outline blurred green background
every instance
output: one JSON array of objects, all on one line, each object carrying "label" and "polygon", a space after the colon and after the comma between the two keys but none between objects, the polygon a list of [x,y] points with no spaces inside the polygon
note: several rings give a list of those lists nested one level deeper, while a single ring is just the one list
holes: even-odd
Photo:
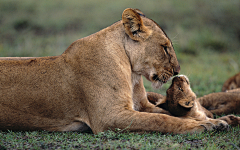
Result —
[{"label": "blurred green background", "polygon": [[[159,1],[153,0],[123,0],[119,1],[109,0],[89,0],[85,1],[81,0],[61,0],[55,1],[43,0],[39,1],[33,0],[0,0],[0,57],[23,56],[50,56],[62,54],[67,47],[74,41],[78,39],[94,33],[108,26],[121,19],[121,15],[124,9],[129,8],[138,8],[148,17],[157,22],[164,30],[172,41],[179,61],[181,66],[181,74],[185,74],[189,77],[193,91],[199,96],[214,92],[220,91],[224,81],[235,74],[239,72],[240,68],[240,8],[240,0],[186,0],[182,1],[178,0],[163,0]],[[149,82],[145,80],[145,86],[148,91],[154,91],[164,94],[170,83],[170,82],[163,86],[162,90],[154,90]]]}]

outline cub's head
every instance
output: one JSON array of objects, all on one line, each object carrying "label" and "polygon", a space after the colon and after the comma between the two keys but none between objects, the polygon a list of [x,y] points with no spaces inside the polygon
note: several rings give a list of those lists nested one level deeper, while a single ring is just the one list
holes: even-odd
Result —
[{"label": "cub's head", "polygon": [[167,91],[166,102],[169,112],[173,114],[175,116],[183,116],[187,114],[191,109],[194,105],[194,101],[196,98],[196,97],[195,93],[191,90],[190,85],[189,79],[185,76],[184,75],[180,75],[173,78],[171,86],[169,87]]},{"label": "cub's head", "polygon": [[122,17],[122,21],[125,33],[125,49],[130,61],[133,73],[136,74],[145,76],[148,80],[152,82],[153,87],[160,88],[162,84],[167,82],[173,75],[177,75],[180,71],[180,67],[177,58],[171,41],[157,23],[150,19],[146,18],[144,14],[139,10],[129,8],[123,11]]},{"label": "cub's head", "polygon": [[231,77],[227,80],[225,81],[222,88],[222,92],[226,92],[228,90],[232,90],[238,88],[240,88],[240,73],[237,74]]}]

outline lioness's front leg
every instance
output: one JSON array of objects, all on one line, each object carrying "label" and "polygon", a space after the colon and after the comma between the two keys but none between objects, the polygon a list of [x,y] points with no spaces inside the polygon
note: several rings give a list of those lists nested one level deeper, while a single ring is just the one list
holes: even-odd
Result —
[{"label": "lioness's front leg", "polygon": [[148,132],[157,131],[163,133],[183,134],[188,133],[192,133],[197,132],[197,133],[205,131],[209,131],[214,130],[216,126],[210,122],[205,120],[206,121],[198,121],[191,119],[183,119],[171,116],[164,114],[152,113],[140,112],[132,110],[125,110],[125,111],[118,113],[122,115],[115,116],[113,120],[107,124],[103,130],[111,129],[113,130],[116,128],[125,129],[130,131],[143,132]]}]

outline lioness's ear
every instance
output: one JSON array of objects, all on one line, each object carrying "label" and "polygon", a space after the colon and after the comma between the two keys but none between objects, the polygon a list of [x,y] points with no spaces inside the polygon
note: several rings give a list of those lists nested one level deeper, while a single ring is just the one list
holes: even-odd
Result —
[{"label": "lioness's ear", "polygon": [[129,36],[132,39],[136,41],[144,40],[148,38],[151,35],[152,31],[152,30],[147,28],[143,23],[141,16],[145,16],[144,15],[140,10],[136,10],[129,8],[128,8],[124,10],[122,16],[123,26],[124,24],[125,31]]},{"label": "lioness's ear", "polygon": [[192,108],[194,105],[194,101],[190,101],[187,99],[182,99],[177,103],[183,107],[188,108]]}]

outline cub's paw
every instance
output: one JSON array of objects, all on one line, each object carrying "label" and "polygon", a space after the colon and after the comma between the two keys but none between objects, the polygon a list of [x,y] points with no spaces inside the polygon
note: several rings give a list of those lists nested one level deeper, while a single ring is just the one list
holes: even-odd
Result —
[{"label": "cub's paw", "polygon": [[227,123],[233,127],[238,126],[240,126],[240,117],[239,117],[232,115],[226,115],[228,116],[224,116],[219,118],[218,119],[226,121]]}]

